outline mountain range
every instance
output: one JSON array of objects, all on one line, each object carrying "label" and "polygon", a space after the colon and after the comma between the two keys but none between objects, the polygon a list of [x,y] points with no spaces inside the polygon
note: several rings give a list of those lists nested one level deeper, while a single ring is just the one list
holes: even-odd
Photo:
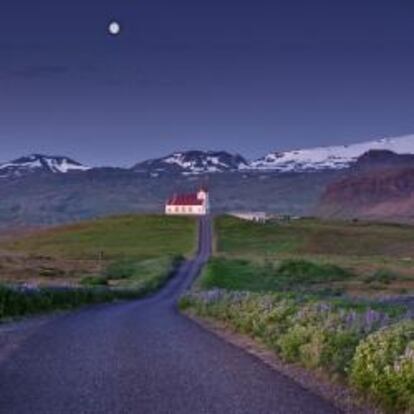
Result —
[{"label": "mountain range", "polygon": [[[387,138],[350,145],[321,147],[283,152],[272,152],[258,159],[250,161],[238,154],[233,154],[223,151],[201,151],[193,150],[173,153],[163,157],[147,160],[125,169],[136,173],[155,177],[168,174],[195,175],[229,172],[264,172],[297,173],[333,170],[342,170],[350,167],[365,153],[371,150],[388,150],[398,154],[414,154],[414,134],[401,137],[393,138]],[[62,156],[51,156],[39,154],[32,154],[0,165],[0,178],[14,178],[35,173],[56,173],[83,172],[102,167],[91,167],[83,165],[73,159]]]},{"label": "mountain range", "polygon": [[[407,206],[411,206],[409,198],[414,198],[414,174],[409,173],[414,171],[414,135],[384,139],[346,146],[336,146],[284,152],[274,152],[251,162],[240,155],[221,151],[181,151],[159,158],[140,162],[129,168],[103,167],[92,167],[84,165],[68,157],[35,154],[17,159],[0,165],[0,227],[11,227],[31,225],[39,226],[63,223],[112,214],[135,212],[162,212],[165,200],[172,192],[193,190],[201,184],[207,184],[211,191],[211,198],[214,211],[218,213],[233,210],[257,210],[283,214],[302,215],[319,214],[328,217],[363,217],[379,219],[383,216],[392,220],[394,212],[398,212],[398,220],[412,216]],[[378,207],[378,203],[389,203],[383,208]]]}]

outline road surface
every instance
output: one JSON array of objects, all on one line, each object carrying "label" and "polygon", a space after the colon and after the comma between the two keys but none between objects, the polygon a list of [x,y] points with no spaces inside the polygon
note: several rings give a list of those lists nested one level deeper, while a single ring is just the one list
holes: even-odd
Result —
[{"label": "road surface", "polygon": [[254,357],[216,337],[179,313],[176,306],[178,297],[191,283],[210,254],[211,232],[209,220],[204,218],[200,220],[199,250],[194,260],[184,263],[174,279],[157,296],[139,301],[90,307],[71,313],[2,326],[0,334],[0,414],[116,414],[139,413],[145,414],[172,413],[195,414],[210,413],[225,414],[316,413],[339,413],[331,405],[270,368]]}]

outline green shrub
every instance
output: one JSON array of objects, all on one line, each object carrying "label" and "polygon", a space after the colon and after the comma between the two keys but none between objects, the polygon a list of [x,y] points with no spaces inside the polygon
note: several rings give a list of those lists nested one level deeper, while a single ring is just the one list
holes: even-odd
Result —
[{"label": "green shrub", "polygon": [[379,270],[378,270],[373,274],[364,279],[365,283],[376,283],[388,285],[389,284],[393,281],[397,280],[399,278],[397,274],[386,269],[381,269]]},{"label": "green shrub", "polygon": [[129,278],[135,274],[136,270],[136,264],[140,262],[136,260],[130,260],[124,259],[122,260],[118,260],[111,263],[106,269],[105,274],[108,278],[113,279],[124,279]]},{"label": "green shrub", "polygon": [[[303,260],[286,260],[276,267],[269,262],[263,264],[240,259],[228,259],[221,257],[210,259],[205,269],[198,285],[204,289],[218,288],[222,289],[250,291],[256,292],[298,290],[308,289],[310,285],[342,280],[351,276],[348,271],[338,266],[330,264],[316,263]],[[332,293],[332,289],[319,288],[322,294],[321,290],[326,289],[325,294]]]},{"label": "green shrub", "polygon": [[329,337],[329,334],[319,327],[307,327],[307,340],[301,345],[299,349],[299,353],[297,359],[306,367],[311,368],[315,368],[320,367],[324,365],[323,360],[327,343],[327,337]]},{"label": "green shrub", "polygon": [[352,363],[351,380],[356,387],[363,392],[367,392],[384,405],[390,410],[405,412],[414,412],[414,320],[402,322],[374,333],[361,342],[357,349]]},{"label": "green shrub", "polygon": [[282,335],[278,342],[279,349],[282,357],[288,362],[296,362],[300,360],[301,352],[301,347],[309,342],[311,338],[311,334],[309,328],[299,325],[294,325],[286,334]]},{"label": "green shrub", "polygon": [[265,268],[257,264],[241,259],[228,259],[219,257],[210,259],[204,271],[199,283],[200,287],[204,289],[220,288],[234,290],[241,290],[262,291],[275,289],[275,282],[271,273],[264,273]]},{"label": "green shrub", "polygon": [[44,267],[44,266],[39,269],[39,276],[48,277],[59,277],[64,275],[66,273],[61,269],[60,269],[52,267]]},{"label": "green shrub", "polygon": [[106,277],[104,276],[86,276],[88,277],[84,277],[80,282],[81,285],[84,286],[106,286],[108,285],[108,281]]},{"label": "green shrub", "polygon": [[179,302],[179,309],[184,311],[190,308],[194,305],[192,300],[187,296],[185,296],[181,298]]},{"label": "green shrub", "polygon": [[339,311],[333,307],[327,306],[324,310],[324,304],[316,303],[315,304],[301,305],[296,313],[289,318],[289,328],[285,334],[282,334],[278,342],[280,354],[289,362],[299,362],[303,365],[309,368],[323,368],[334,374],[344,375],[349,367],[356,348],[363,334],[359,331],[357,326],[345,326],[342,319],[347,318],[341,317]]},{"label": "green shrub", "polygon": [[70,309],[81,305],[97,303],[121,299],[129,299],[142,296],[142,292],[138,291],[116,290],[92,288],[60,289],[50,289],[44,288],[32,290],[0,286],[0,319],[50,311],[58,309]]},{"label": "green shrub", "polygon": [[120,260],[112,262],[107,268],[105,272],[106,279],[113,285],[120,287],[136,288],[145,286],[149,290],[156,290],[161,284],[166,282],[183,260],[183,256],[177,256],[166,256],[142,260]]},{"label": "green shrub", "polygon": [[284,260],[276,270],[278,276],[281,276],[289,280],[290,283],[294,284],[294,283],[298,284],[303,283],[307,284],[320,283],[331,281],[342,280],[349,277],[350,273],[344,269],[336,265],[318,263],[302,260]]},{"label": "green shrub", "polygon": [[349,370],[355,350],[361,339],[361,335],[354,331],[340,330],[342,331],[331,332],[327,335],[325,335],[325,341],[321,359],[321,365],[331,373],[336,373],[344,376]]},{"label": "green shrub", "polygon": [[385,269],[382,269],[375,272],[374,277],[378,282],[385,284],[389,284],[393,281],[397,280],[398,279],[398,275],[393,272],[390,271]]},{"label": "green shrub", "polygon": [[263,341],[267,343],[271,348],[279,352],[280,351],[279,340],[282,335],[286,333],[291,326],[292,322],[292,316],[298,311],[297,305],[294,301],[287,298],[283,298],[279,300],[275,300],[271,310],[268,310],[268,322],[266,326],[266,329],[263,334]]}]

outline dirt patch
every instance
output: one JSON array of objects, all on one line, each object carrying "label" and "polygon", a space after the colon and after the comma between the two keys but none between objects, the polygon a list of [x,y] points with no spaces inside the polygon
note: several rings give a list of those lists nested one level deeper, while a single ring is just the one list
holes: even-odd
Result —
[{"label": "dirt patch", "polygon": [[37,285],[43,285],[66,286],[76,285],[83,277],[101,272],[102,265],[98,260],[80,260],[60,259],[46,256],[26,254],[16,252],[4,251],[0,251],[0,283],[23,283]]},{"label": "dirt patch", "polygon": [[7,242],[11,242],[20,238],[29,236],[35,234],[39,231],[46,229],[46,227],[13,227],[15,228],[0,229],[0,243]]}]

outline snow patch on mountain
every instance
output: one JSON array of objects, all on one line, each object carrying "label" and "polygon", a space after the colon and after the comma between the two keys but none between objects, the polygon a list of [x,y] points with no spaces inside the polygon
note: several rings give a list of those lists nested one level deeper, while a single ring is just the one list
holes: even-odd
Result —
[{"label": "snow patch on mountain", "polygon": [[60,173],[63,174],[73,171],[86,171],[92,168],[84,165],[83,165],[67,157],[57,156],[50,156],[38,154],[33,154],[29,156],[22,157],[10,162],[0,164],[0,177],[5,178],[17,177],[22,176],[36,172]]},{"label": "snow patch on mountain", "polygon": [[241,156],[236,154],[232,154],[222,151],[187,151],[183,152],[176,152],[165,157],[146,161],[138,164],[132,168],[137,172],[143,172],[152,174],[157,173],[179,173],[185,175],[195,175],[207,173],[215,173],[229,171],[237,171],[243,166],[248,167],[247,161]]},{"label": "snow patch on mountain", "polygon": [[253,170],[288,172],[316,171],[330,169],[342,169],[350,167],[359,157],[368,151],[373,150],[389,150],[399,154],[414,154],[414,134],[400,137],[379,139],[379,140],[341,146],[319,147],[307,149],[283,152],[273,152],[257,160],[250,162],[247,168]]},{"label": "snow patch on mountain", "polygon": [[[240,155],[222,151],[199,151],[195,150],[176,152],[161,158],[153,159],[141,162],[126,171],[130,171],[156,178],[165,174],[191,176],[211,173],[238,172],[245,174],[259,172],[278,172],[282,173],[297,172],[309,172],[327,170],[338,170],[350,167],[364,154],[373,150],[387,150],[399,154],[414,154],[414,134],[400,137],[388,138],[348,145],[320,147],[282,152],[272,152],[261,158],[249,162]],[[24,176],[36,172],[62,174],[74,171],[86,171],[92,169],[65,156],[50,156],[38,154],[34,154],[0,165],[0,178],[8,178]]]}]

